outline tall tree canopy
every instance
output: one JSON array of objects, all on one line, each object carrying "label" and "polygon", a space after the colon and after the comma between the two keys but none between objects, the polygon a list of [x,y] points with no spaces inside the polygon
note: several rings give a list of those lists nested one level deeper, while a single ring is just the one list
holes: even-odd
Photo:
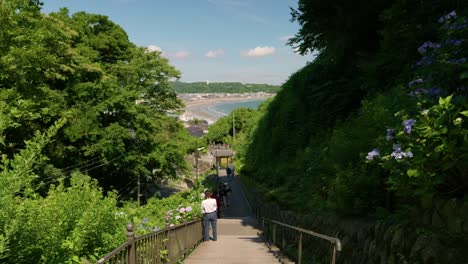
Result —
[{"label": "tall tree canopy", "polygon": [[1,106],[0,133],[0,153],[12,158],[37,131],[45,131],[56,121],[64,117],[68,121],[57,134],[56,140],[43,151],[49,160],[36,166],[38,186],[46,186],[61,177],[68,177],[73,170],[81,170],[93,176],[106,188],[121,188],[130,184],[140,175],[147,179],[160,179],[164,177],[174,177],[184,168],[185,141],[189,138],[182,126],[173,119],[167,116],[166,112],[179,109],[181,104],[169,84],[171,80],[179,78],[180,74],[159,52],[151,52],[130,42],[125,31],[105,16],[80,12],[70,15],[67,9],[47,15],[40,13],[40,4],[34,1],[15,0],[0,2],[0,101]]}]

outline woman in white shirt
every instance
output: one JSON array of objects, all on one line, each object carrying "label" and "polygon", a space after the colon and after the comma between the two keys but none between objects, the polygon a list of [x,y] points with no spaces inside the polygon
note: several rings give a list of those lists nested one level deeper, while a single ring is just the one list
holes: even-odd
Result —
[{"label": "woman in white shirt", "polygon": [[202,201],[201,205],[201,209],[203,214],[204,236],[204,241],[209,241],[210,237],[209,236],[209,232],[210,222],[211,224],[213,236],[213,241],[217,241],[217,204],[215,199],[211,197],[211,191],[207,190],[206,192],[205,190],[205,197],[206,199]]}]

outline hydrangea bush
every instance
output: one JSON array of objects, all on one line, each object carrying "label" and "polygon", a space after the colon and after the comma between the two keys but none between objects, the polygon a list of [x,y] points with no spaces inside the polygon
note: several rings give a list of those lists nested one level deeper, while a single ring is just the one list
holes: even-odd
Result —
[{"label": "hydrangea bush", "polygon": [[415,104],[413,109],[404,109],[394,114],[403,121],[394,127],[389,127],[381,139],[377,140],[378,146],[367,154],[366,158],[369,163],[375,163],[390,172],[389,181],[390,188],[398,191],[398,194],[407,197],[421,197],[434,194],[451,197],[463,197],[468,187],[468,127],[467,122],[468,112],[467,95],[468,65],[467,61],[468,46],[465,38],[468,34],[468,20],[463,17],[457,17],[457,12],[453,11],[439,19],[441,36],[440,42],[427,41],[418,48],[421,58],[414,66],[415,72],[415,78],[408,83],[408,95],[414,98]]}]

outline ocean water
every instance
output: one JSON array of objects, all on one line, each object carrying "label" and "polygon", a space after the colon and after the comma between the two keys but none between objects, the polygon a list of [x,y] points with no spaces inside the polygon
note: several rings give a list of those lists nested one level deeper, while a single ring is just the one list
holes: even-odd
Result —
[{"label": "ocean water", "polygon": [[258,107],[265,99],[258,99],[254,100],[235,102],[227,102],[223,103],[215,104],[209,107],[209,111],[216,113],[217,115],[224,116],[228,115],[234,110],[240,108],[246,108],[257,109]]}]

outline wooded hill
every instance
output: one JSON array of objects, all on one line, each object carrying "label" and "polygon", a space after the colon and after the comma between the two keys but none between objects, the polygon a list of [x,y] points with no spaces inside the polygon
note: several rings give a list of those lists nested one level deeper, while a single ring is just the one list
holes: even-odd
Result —
[{"label": "wooded hill", "polygon": [[280,86],[271,85],[265,84],[247,84],[236,82],[216,82],[212,83],[202,82],[187,83],[186,82],[175,82],[171,82],[171,86],[175,92],[180,93],[254,93],[258,92],[275,93],[280,90]]}]

